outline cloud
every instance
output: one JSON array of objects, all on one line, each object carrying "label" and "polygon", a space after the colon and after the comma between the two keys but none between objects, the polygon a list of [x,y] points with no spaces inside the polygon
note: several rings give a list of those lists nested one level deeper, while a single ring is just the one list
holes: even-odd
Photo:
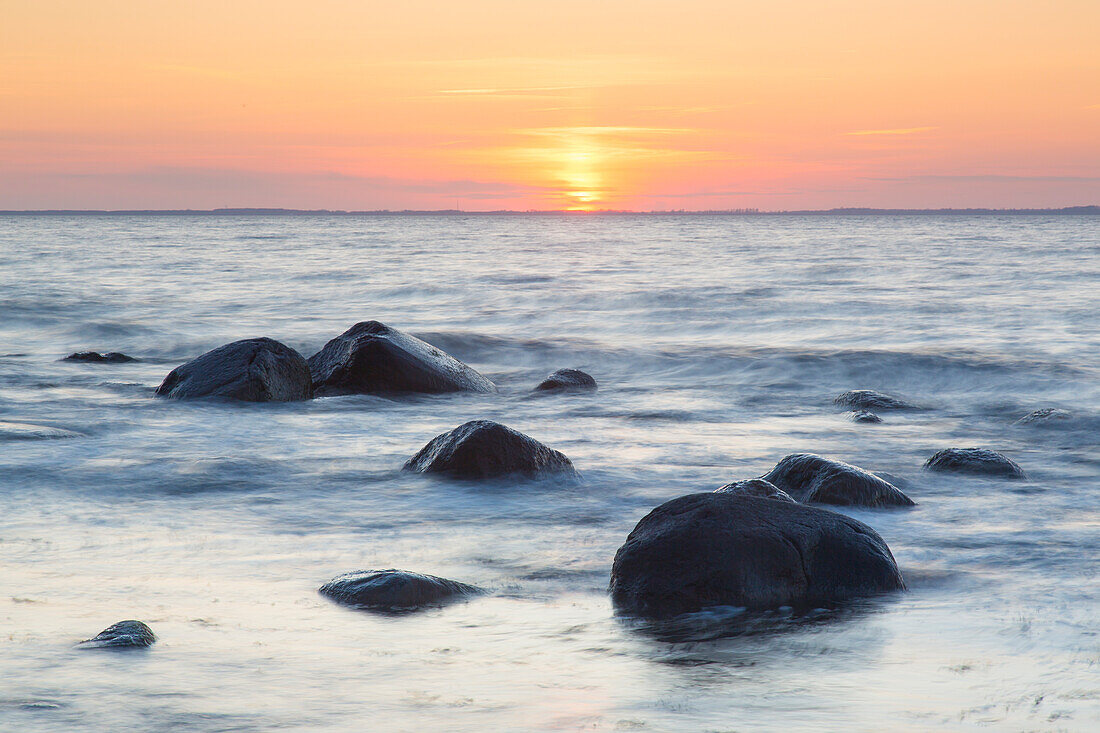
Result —
[{"label": "cloud", "polygon": [[891,129],[863,130],[844,133],[849,136],[893,136],[908,135],[940,129],[938,127],[932,126],[925,126],[923,127],[901,128]]},{"label": "cloud", "polygon": [[1095,183],[1100,182],[1100,176],[1034,175],[966,174],[927,174],[897,177],[864,177],[868,180],[895,182],[913,182],[946,183],[953,182],[976,183]]}]

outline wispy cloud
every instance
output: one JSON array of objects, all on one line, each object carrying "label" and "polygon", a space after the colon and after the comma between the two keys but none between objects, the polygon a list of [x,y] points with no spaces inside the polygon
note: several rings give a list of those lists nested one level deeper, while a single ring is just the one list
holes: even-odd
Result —
[{"label": "wispy cloud", "polygon": [[845,133],[845,135],[852,136],[897,136],[914,134],[936,130],[940,128],[933,126],[924,126],[922,127],[888,129],[866,130],[853,131]]},{"label": "wispy cloud", "polygon": [[562,96],[551,92],[561,92],[593,88],[589,86],[571,85],[562,86],[525,87],[511,88],[479,88],[449,89],[439,90],[437,94],[464,97],[529,97]]},{"label": "wispy cloud", "polygon": [[1100,182],[1100,176],[1048,175],[1015,175],[993,174],[927,174],[898,177],[865,177],[865,180],[896,182],[930,182],[934,183],[949,182],[984,183],[1095,183]]}]

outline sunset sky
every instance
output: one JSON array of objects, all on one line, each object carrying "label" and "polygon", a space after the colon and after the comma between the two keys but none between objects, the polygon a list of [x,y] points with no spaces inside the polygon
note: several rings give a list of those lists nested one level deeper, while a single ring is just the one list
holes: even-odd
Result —
[{"label": "sunset sky", "polygon": [[676,209],[878,207],[1044,207],[1100,203],[1100,1],[928,0],[924,2],[665,0],[394,2],[359,0],[193,0],[189,2],[0,0],[0,209],[281,207],[359,209]]}]

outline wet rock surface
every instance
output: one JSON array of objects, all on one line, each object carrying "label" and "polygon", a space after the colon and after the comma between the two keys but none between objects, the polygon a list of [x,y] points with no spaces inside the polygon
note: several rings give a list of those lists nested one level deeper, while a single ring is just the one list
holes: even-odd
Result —
[{"label": "wet rock surface", "polygon": [[609,591],[618,611],[644,617],[665,618],[716,606],[735,606],[755,610],[826,607],[861,597],[905,589],[905,583],[887,545],[873,529],[858,521],[827,510],[772,499],[718,492],[683,496],[660,505],[639,522],[615,555]]},{"label": "wet rock surface", "polygon": [[894,410],[917,409],[917,406],[904,400],[873,390],[850,390],[834,397],[834,405],[852,407],[857,410]]},{"label": "wet rock surface", "polygon": [[477,371],[443,351],[409,334],[375,321],[359,322],[326,344],[321,351],[311,357],[308,362],[316,393],[322,395],[395,393],[440,393],[464,391],[486,393],[495,391],[495,385]]},{"label": "wet rock surface", "polygon": [[304,358],[295,350],[271,338],[253,338],[230,343],[201,355],[171,371],[155,392],[159,396],[176,399],[189,399],[212,397],[254,402],[282,402],[308,399],[313,395],[309,369]]},{"label": "wet rock surface", "polygon": [[125,620],[112,625],[92,638],[78,643],[81,648],[140,648],[152,646],[157,639],[150,627],[141,621],[131,620]]},{"label": "wet rock surface", "polygon": [[112,352],[100,353],[92,351],[86,351],[70,354],[61,361],[92,363],[125,363],[138,361],[138,359],[119,352]]},{"label": "wet rock surface", "polygon": [[1042,425],[1054,423],[1070,419],[1072,415],[1069,411],[1057,408],[1043,408],[1031,412],[1015,421],[1015,425]]},{"label": "wet rock surface", "polygon": [[392,569],[356,571],[340,575],[323,585],[319,590],[321,594],[339,603],[359,608],[384,611],[407,611],[436,605],[483,593],[482,589],[463,583],[434,576]]},{"label": "wet rock surface", "polygon": [[916,504],[896,487],[883,479],[859,467],[813,454],[793,454],[785,457],[768,473],[761,477],[789,494],[800,502],[848,506],[883,507],[907,507]]},{"label": "wet rock surface", "polygon": [[479,479],[511,475],[520,475],[533,478],[554,474],[576,474],[573,465],[565,455],[529,437],[502,424],[487,420],[474,420],[434,438],[404,465],[403,470],[425,473],[442,473],[456,478]]},{"label": "wet rock surface", "polygon": [[962,473],[967,474],[995,476],[1014,479],[1025,479],[1026,475],[1019,465],[1002,454],[990,450],[977,448],[949,448],[935,453],[924,465],[925,470]]},{"label": "wet rock surface", "polygon": [[797,503],[794,499],[788,494],[769,482],[759,478],[755,478],[729,483],[715,490],[715,493],[723,493],[773,499]]},{"label": "wet rock surface", "polygon": [[64,439],[82,437],[80,433],[60,428],[18,422],[0,421],[0,441],[39,440]]},{"label": "wet rock surface", "polygon": [[593,391],[597,389],[597,383],[591,375],[577,369],[566,368],[555,371],[538,384],[535,389],[539,391]]},{"label": "wet rock surface", "polygon": [[873,412],[865,410],[854,410],[845,413],[846,417],[851,421],[857,423],[877,424],[884,422],[880,416]]}]

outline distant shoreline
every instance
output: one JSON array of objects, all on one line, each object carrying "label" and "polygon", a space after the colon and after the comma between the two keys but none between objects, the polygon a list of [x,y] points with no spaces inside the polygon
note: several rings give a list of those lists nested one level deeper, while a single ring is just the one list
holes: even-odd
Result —
[{"label": "distant shoreline", "polygon": [[771,216],[842,215],[865,216],[914,215],[1100,215],[1100,205],[1040,209],[994,209],[988,208],[902,209],[848,208],[813,210],[765,211],[754,209],[705,210],[661,210],[641,211],[619,210],[576,211],[566,210],[514,210],[470,211],[454,209],[436,210],[367,210],[357,211],[318,209],[253,208],[183,209],[90,210],[78,209],[22,210],[0,210],[0,216],[39,216],[62,215],[113,216],[137,215],[160,216],[239,216],[262,215],[303,216],[435,216],[458,215],[482,216],[487,215],[573,215],[580,216],[603,215],[686,216]]}]

